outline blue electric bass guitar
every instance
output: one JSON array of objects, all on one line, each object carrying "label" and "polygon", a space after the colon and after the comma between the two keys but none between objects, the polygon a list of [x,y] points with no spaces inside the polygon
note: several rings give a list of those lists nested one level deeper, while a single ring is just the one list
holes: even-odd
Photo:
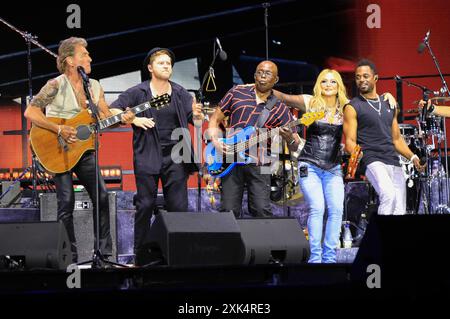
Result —
[{"label": "blue electric bass guitar", "polygon": [[[245,165],[254,162],[254,159],[245,152],[251,148],[251,147],[263,142],[279,134],[280,127],[269,129],[260,130],[252,126],[247,127],[238,131],[233,135],[226,138],[220,138],[219,141],[223,141],[233,151],[225,156],[222,152],[216,150],[213,143],[209,142],[206,147],[205,152],[208,173],[215,178],[220,178],[227,175],[236,165]],[[324,112],[309,112],[304,114],[300,119],[291,122],[282,127],[292,128],[301,124],[307,126],[311,125],[314,121],[318,120],[324,117]]]}]

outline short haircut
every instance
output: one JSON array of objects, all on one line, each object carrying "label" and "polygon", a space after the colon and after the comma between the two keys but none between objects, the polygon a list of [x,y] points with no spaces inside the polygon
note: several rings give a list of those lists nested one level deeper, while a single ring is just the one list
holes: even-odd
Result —
[{"label": "short haircut", "polygon": [[362,66],[366,66],[370,67],[374,75],[376,75],[378,74],[377,69],[375,65],[371,60],[367,59],[361,59],[358,63],[356,68],[358,68]]}]

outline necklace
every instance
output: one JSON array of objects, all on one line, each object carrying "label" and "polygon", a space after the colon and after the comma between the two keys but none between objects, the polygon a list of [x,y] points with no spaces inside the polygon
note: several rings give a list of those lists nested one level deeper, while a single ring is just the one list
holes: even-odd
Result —
[{"label": "necklace", "polygon": [[366,98],[362,95],[361,95],[368,103],[378,114],[380,117],[381,115],[381,103],[379,95],[377,95],[377,101],[376,101],[378,104],[378,108],[377,108],[372,104],[370,100]]}]

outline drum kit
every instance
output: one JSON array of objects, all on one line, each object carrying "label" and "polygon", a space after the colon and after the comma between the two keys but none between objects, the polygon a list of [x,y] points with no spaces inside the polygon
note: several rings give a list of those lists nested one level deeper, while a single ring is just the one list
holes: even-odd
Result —
[{"label": "drum kit", "polygon": [[[447,149],[445,123],[445,118],[429,114],[424,118],[420,117],[421,110],[417,108],[406,111],[407,113],[417,115],[416,119],[417,125],[409,124],[399,124],[400,132],[406,143],[413,152],[418,155],[425,168],[424,172],[418,172],[414,167],[413,163],[400,155],[400,161],[407,181],[408,191],[407,209],[409,213],[437,214],[448,213],[450,212],[448,205],[448,191],[449,191],[447,174],[448,170],[447,155],[446,151]],[[431,99],[434,104],[441,104],[450,101],[450,98],[437,97]]]}]

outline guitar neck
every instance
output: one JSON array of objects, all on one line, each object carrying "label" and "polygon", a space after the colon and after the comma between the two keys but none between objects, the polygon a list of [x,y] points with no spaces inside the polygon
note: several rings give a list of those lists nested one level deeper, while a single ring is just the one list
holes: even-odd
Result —
[{"label": "guitar neck", "polygon": [[[259,142],[263,142],[279,134],[279,130],[281,127],[275,127],[277,128],[269,129],[265,130],[264,132],[260,133],[260,129],[258,129],[258,134],[257,134],[246,141],[242,142],[236,144],[236,152],[241,152],[255,145]],[[290,129],[300,124],[300,120],[296,120],[289,123],[282,127],[285,127]]]},{"label": "guitar neck", "polygon": [[[122,112],[100,121],[99,124],[100,129],[104,129],[108,127],[112,126],[121,122],[121,115],[125,113],[125,111],[122,111]],[[142,112],[151,107],[151,106],[150,102],[145,102],[130,109],[128,110],[135,114],[138,114]]]},{"label": "guitar neck", "polygon": [[[128,110],[135,114],[138,114],[152,107],[158,108],[169,103],[171,99],[170,95],[166,94],[154,98],[150,102],[145,102],[134,107]],[[122,112],[100,121],[99,124],[100,130],[112,126],[121,122],[121,115],[125,113],[125,111]]]}]

